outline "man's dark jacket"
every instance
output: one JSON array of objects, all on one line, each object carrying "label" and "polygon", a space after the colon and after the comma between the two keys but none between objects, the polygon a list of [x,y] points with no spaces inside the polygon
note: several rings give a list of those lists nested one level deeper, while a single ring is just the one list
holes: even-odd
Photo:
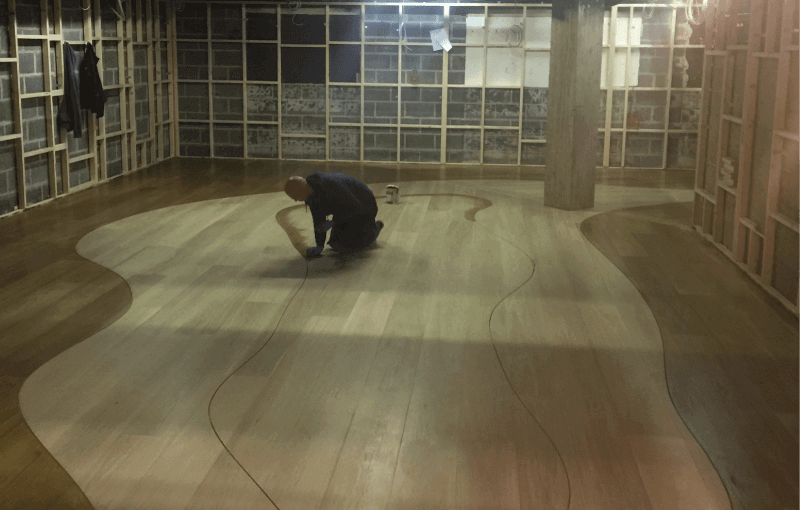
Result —
[{"label": "man's dark jacket", "polygon": [[84,57],[80,65],[80,103],[82,108],[90,110],[99,118],[104,117],[104,106],[107,100],[107,95],[104,91],[97,67],[99,60],[94,51],[92,45],[87,43]]},{"label": "man's dark jacket", "polygon": [[79,91],[79,81],[78,58],[71,46],[67,43],[64,43],[65,87],[63,96],[59,108],[57,118],[57,124],[59,128],[65,128],[67,132],[73,132],[74,137],[82,137],[81,110]]},{"label": "man's dark jacket", "polygon": [[[314,226],[318,226],[325,222],[327,216],[333,215],[334,224],[339,224],[361,218],[374,223],[378,210],[376,199],[372,191],[361,181],[353,177],[336,173],[322,174],[316,172],[305,179],[313,192],[305,202],[311,210]],[[326,238],[326,232],[315,232],[315,239],[318,246],[323,246]]]}]

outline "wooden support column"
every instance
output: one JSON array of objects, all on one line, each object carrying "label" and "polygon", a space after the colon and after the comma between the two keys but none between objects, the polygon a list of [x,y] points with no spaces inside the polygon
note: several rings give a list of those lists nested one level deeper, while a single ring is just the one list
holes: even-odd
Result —
[{"label": "wooden support column", "polygon": [[544,202],[545,206],[568,210],[588,209],[594,206],[598,114],[597,99],[599,92],[601,61],[604,2],[599,0],[560,0],[553,3],[552,18],[550,71],[548,95],[547,132],[547,151]]}]

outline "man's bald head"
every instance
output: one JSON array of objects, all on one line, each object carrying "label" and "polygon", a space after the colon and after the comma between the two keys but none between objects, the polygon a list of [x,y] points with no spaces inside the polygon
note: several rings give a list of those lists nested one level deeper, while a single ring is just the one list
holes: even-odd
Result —
[{"label": "man's bald head", "polygon": [[293,176],[285,183],[285,193],[291,198],[296,201],[303,201],[311,194],[312,190],[304,178],[299,176]]}]

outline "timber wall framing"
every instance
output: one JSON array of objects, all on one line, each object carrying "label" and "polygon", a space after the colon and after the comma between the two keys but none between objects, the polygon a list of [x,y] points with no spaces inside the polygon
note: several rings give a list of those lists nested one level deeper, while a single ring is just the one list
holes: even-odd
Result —
[{"label": "timber wall framing", "polygon": [[798,314],[798,153],[798,108],[798,6],[796,0],[735,0],[719,4],[709,3],[706,26],[707,33],[703,109],[695,191],[694,226],[699,231],[793,313]]},{"label": "timber wall framing", "polygon": [[[123,1],[125,20],[118,19],[104,0],[7,0],[8,17],[0,34],[0,70],[9,81],[0,80],[0,101],[5,88],[10,88],[11,98],[8,110],[14,122],[0,128],[0,171],[13,167],[14,174],[0,173],[0,215],[9,214],[95,185],[171,157],[175,134],[173,127],[175,90],[172,10],[167,3],[154,0]],[[81,60],[87,42],[92,43],[99,60],[98,69],[109,100],[102,118],[83,110],[83,135],[79,137],[58,128],[56,121],[59,106],[64,94],[64,42],[72,44]]]},{"label": "timber wall framing", "polygon": [[[493,43],[489,29],[484,31],[483,41],[469,41],[464,24],[465,16],[512,17],[526,35],[530,24],[544,14],[549,21],[550,5],[406,3],[363,4],[342,2],[328,5],[305,3],[299,11],[281,4],[189,2],[177,12],[179,152],[181,156],[380,162],[422,162],[455,164],[544,165],[547,87],[526,87],[526,63],[537,54],[549,53],[549,31],[546,46],[523,39],[519,45]],[[629,4],[612,7],[604,38],[605,53],[622,57],[624,66],[633,59],[661,64],[660,72],[639,70],[639,84],[616,82],[611,57],[606,68],[607,81],[597,102],[600,110],[598,166],[666,169],[670,168],[695,169],[702,88],[703,45],[701,28],[692,36],[680,5]],[[432,52],[424,21],[401,42],[397,34],[398,23],[388,23],[380,15],[413,16],[420,14],[439,16],[453,43],[452,52]],[[284,81],[286,67],[297,65],[286,57],[295,49],[319,50],[325,78],[302,86]],[[501,53],[518,52],[518,85],[487,85],[487,62]],[[470,50],[482,52],[483,78],[481,85],[464,84],[464,69],[455,62]],[[325,35],[314,42],[288,41],[286,32],[316,16]],[[347,81],[335,79],[336,53],[349,51],[359,60],[358,75]],[[632,19],[661,20],[664,30],[643,39],[632,34]],[[265,64],[249,55],[255,50],[275,53],[277,73],[259,73],[254,67]],[[344,18],[353,19],[358,27],[351,38],[331,35]],[[688,56],[696,63],[692,71],[698,79],[685,82],[681,75],[687,68],[672,65]],[[274,34],[253,36],[256,20],[275,24]],[[385,51],[379,57],[392,64],[376,71],[369,66],[375,51]],[[219,62],[241,61],[241,68],[221,71]],[[239,25],[224,32],[213,25],[224,19]],[[478,115],[457,118],[461,111],[474,107]],[[374,28],[380,24],[389,28],[383,35]],[[387,113],[382,117],[376,113],[376,107]],[[641,78],[651,72],[649,83]],[[457,23],[462,35],[455,35]]]}]

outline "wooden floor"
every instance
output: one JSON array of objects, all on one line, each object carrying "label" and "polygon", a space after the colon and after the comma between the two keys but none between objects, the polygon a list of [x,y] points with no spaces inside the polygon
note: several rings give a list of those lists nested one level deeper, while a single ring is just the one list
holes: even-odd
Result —
[{"label": "wooden floor", "polygon": [[631,186],[598,186],[595,209],[571,213],[542,207],[543,183],[519,171],[503,182],[499,169],[421,169],[398,176],[396,167],[328,167],[364,178],[379,195],[384,183],[402,181],[401,205],[378,204],[386,226],[374,250],[346,259],[330,256],[307,263],[300,255],[311,240],[310,215],[276,190],[286,176],[315,170],[292,163],[273,167],[178,160],[0,221],[1,343],[0,501],[10,508],[616,508],[797,508],[797,324],[733,265],[687,228],[692,195],[683,176],[666,174],[648,180],[639,173],[601,175],[600,181]]}]

